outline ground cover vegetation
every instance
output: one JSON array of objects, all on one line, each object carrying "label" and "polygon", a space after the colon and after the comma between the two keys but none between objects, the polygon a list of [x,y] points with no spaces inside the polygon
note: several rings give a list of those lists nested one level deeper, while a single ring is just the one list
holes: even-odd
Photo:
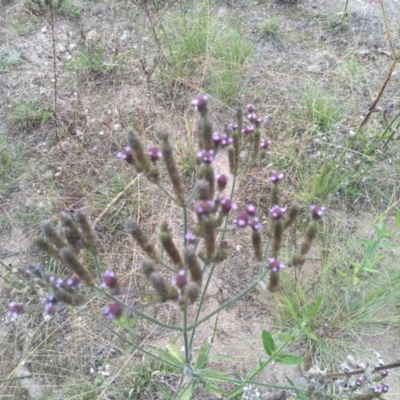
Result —
[{"label": "ground cover vegetation", "polygon": [[398,266],[400,215],[398,203],[399,170],[397,64],[400,54],[396,4],[384,1],[263,1],[252,3],[237,1],[149,1],[91,3],[29,0],[25,3],[4,2],[1,12],[0,67],[2,82],[0,137],[0,263],[2,311],[0,395],[24,399],[262,399],[397,399],[400,392],[398,373],[400,278]]}]

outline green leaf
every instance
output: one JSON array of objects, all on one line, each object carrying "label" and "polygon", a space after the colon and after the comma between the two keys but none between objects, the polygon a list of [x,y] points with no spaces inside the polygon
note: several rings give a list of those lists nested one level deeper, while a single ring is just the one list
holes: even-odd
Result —
[{"label": "green leaf", "polygon": [[286,364],[297,365],[302,363],[303,361],[301,357],[293,355],[287,354],[283,354],[279,355],[274,358],[276,362],[278,362]]},{"label": "green leaf", "polygon": [[157,355],[160,359],[174,368],[179,371],[182,372],[183,368],[183,363],[179,360],[172,356],[166,351],[159,348],[153,346],[149,346]]},{"label": "green leaf", "polygon": [[197,385],[196,383],[191,383],[185,388],[183,392],[181,392],[179,396],[179,400],[191,400],[192,397]]},{"label": "green leaf", "polygon": [[279,337],[279,341],[283,343],[290,343],[294,341],[295,339],[292,335],[288,334],[281,334]]},{"label": "green leaf", "polygon": [[396,225],[399,229],[400,227],[400,209],[397,213],[396,218]]},{"label": "green leaf", "polygon": [[168,400],[172,400],[174,399],[174,395],[170,394],[163,386],[157,384],[158,391]]},{"label": "green leaf", "polygon": [[179,349],[174,343],[171,342],[166,345],[167,352],[182,364],[184,361],[184,357],[180,350]]},{"label": "green leaf", "polygon": [[263,329],[262,334],[263,345],[266,352],[269,356],[272,356],[276,348],[274,340],[272,336],[268,331],[264,330]]},{"label": "green leaf", "polygon": [[316,301],[313,307],[310,311],[307,316],[307,319],[310,321],[314,318],[320,308],[322,304],[322,297],[319,297]]},{"label": "green leaf", "polygon": [[206,337],[203,344],[198,353],[198,357],[195,364],[195,368],[198,369],[204,369],[206,366],[208,361],[208,357],[211,346],[210,340]]},{"label": "green leaf", "polygon": [[205,387],[206,391],[213,394],[218,398],[222,398],[223,394],[224,394],[224,390],[220,389],[217,385],[213,383],[208,381],[209,382],[205,382]]}]

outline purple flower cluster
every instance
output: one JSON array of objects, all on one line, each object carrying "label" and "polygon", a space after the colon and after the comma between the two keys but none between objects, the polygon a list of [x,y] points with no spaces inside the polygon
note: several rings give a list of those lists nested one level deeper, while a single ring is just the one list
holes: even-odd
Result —
[{"label": "purple flower cluster", "polygon": [[284,264],[276,259],[277,258],[268,258],[268,260],[269,266],[272,272],[278,272],[282,269],[284,268]]},{"label": "purple flower cluster", "polygon": [[195,205],[195,210],[198,216],[201,218],[208,216],[212,211],[214,207],[214,202],[210,200],[199,200],[201,201],[197,201]]},{"label": "purple flower cluster", "polygon": [[285,176],[283,172],[275,171],[277,170],[272,170],[270,173],[270,179],[271,183],[276,184],[280,182],[284,179]]},{"label": "purple flower cluster", "polygon": [[249,226],[254,230],[259,230],[263,227],[259,219],[256,215],[257,210],[256,206],[252,204],[248,204],[247,206],[246,204],[246,211],[243,212],[238,215],[236,219],[236,225],[241,228],[248,226]]},{"label": "purple flower cluster", "polygon": [[197,239],[195,235],[191,232],[187,232],[185,236],[186,239],[188,244],[191,245],[196,243]]},{"label": "purple flower cluster", "polygon": [[103,313],[110,319],[115,319],[113,318],[119,319],[121,316],[123,312],[123,308],[121,304],[116,302],[115,302],[108,305],[103,308]]},{"label": "purple flower cluster", "polygon": [[126,146],[122,151],[120,151],[116,154],[117,158],[120,158],[124,160],[128,163],[131,164],[133,161],[133,157],[132,150],[130,146]]},{"label": "purple flower cluster", "polygon": [[148,154],[150,158],[153,162],[157,161],[161,158],[162,154],[160,150],[154,147],[152,147],[148,146],[147,149]]},{"label": "purple flower cluster", "polygon": [[196,107],[199,112],[202,112],[207,110],[208,96],[204,94],[199,94],[191,101],[191,105]]},{"label": "purple flower cluster", "polygon": [[43,297],[44,308],[47,315],[53,316],[55,313],[55,307],[54,307],[57,302],[57,300],[53,294],[50,294],[50,295],[44,298]]},{"label": "purple flower cluster", "polygon": [[233,138],[227,134],[225,133],[214,132],[212,138],[215,145],[218,146],[226,147],[232,144],[233,142]]},{"label": "purple flower cluster", "polygon": [[9,303],[9,310],[7,313],[7,317],[9,317],[13,319],[17,318],[20,314],[22,314],[24,310],[23,306],[13,301]]},{"label": "purple flower cluster", "polygon": [[279,219],[281,219],[285,214],[286,210],[287,209],[279,206],[279,205],[275,205],[269,209],[269,212],[272,218],[276,220]]},{"label": "purple flower cluster", "polygon": [[205,163],[211,164],[214,159],[214,150],[210,149],[211,150],[203,149],[197,153],[198,158],[199,158]]},{"label": "purple flower cluster", "polygon": [[236,203],[232,202],[229,198],[222,198],[220,201],[221,206],[222,210],[226,212],[230,212],[232,210],[236,210],[237,208],[237,207]]},{"label": "purple flower cluster", "polygon": [[316,220],[320,220],[324,213],[326,209],[324,206],[318,205],[311,205],[310,208],[312,219]]}]

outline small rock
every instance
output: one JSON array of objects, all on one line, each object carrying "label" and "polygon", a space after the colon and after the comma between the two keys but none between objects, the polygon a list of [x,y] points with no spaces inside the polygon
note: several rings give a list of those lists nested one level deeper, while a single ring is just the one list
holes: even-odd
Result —
[{"label": "small rock", "polygon": [[56,51],[60,53],[64,53],[66,50],[65,46],[61,44],[57,44],[56,47]]},{"label": "small rock", "polygon": [[94,28],[93,30],[89,31],[86,36],[86,41],[92,44],[93,44],[100,40],[100,36]]},{"label": "small rock", "polygon": [[47,31],[47,27],[43,26],[45,27],[42,27],[41,31],[42,33],[46,33]]},{"label": "small rock", "polygon": [[45,172],[43,176],[44,179],[49,180],[53,179],[54,175],[53,171],[49,170]]}]

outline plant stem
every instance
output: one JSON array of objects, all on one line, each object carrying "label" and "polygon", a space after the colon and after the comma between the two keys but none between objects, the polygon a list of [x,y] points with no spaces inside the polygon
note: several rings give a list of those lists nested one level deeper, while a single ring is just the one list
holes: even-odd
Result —
[{"label": "plant stem", "polygon": [[[194,325],[190,340],[190,349],[191,347],[194,339],[195,333],[195,328],[200,324],[197,324],[201,311],[204,301],[214,270],[216,266],[216,263],[213,263],[210,270],[207,280],[205,285],[198,305],[194,322],[195,326]],[[237,175],[233,175],[233,181],[230,196],[230,200],[232,200],[235,188]],[[222,235],[221,241],[223,241],[226,233],[226,229],[229,215],[225,218],[225,222]],[[204,318],[202,321],[204,322]],[[213,315],[216,313],[212,314]],[[205,319],[206,320],[209,318]]]},{"label": "plant stem", "polygon": [[100,284],[102,281],[102,277],[100,265],[99,261],[98,256],[92,253],[94,260],[96,268],[98,279]]},{"label": "plant stem", "polygon": [[174,364],[167,361],[159,357],[139,346],[138,346],[134,343],[119,333],[108,325],[103,321],[90,313],[87,312],[78,308],[76,308],[77,312],[78,312],[92,319],[100,324],[115,335],[116,336],[127,343],[134,348],[139,350],[145,354],[158,360],[162,362],[163,363],[167,364],[174,368],[176,367]]},{"label": "plant stem", "polygon": [[182,206],[182,204],[166,190],[162,185],[158,183],[157,185],[171,200],[175,203],[180,206]]},{"label": "plant stem", "polygon": [[190,365],[191,357],[191,350],[190,352],[191,344],[188,339],[187,324],[187,308],[184,308],[186,309],[182,312],[183,332],[184,343],[185,353],[185,364],[186,362],[189,366]]},{"label": "plant stem", "polygon": [[99,287],[95,286],[95,289],[104,296],[119,304],[124,307],[127,311],[130,311],[147,320],[161,327],[172,330],[182,332],[183,330],[182,328],[174,325],[171,325],[160,322],[159,320],[148,315],[144,313],[143,313],[134,307],[127,306],[126,304],[122,302],[116,297]]}]

